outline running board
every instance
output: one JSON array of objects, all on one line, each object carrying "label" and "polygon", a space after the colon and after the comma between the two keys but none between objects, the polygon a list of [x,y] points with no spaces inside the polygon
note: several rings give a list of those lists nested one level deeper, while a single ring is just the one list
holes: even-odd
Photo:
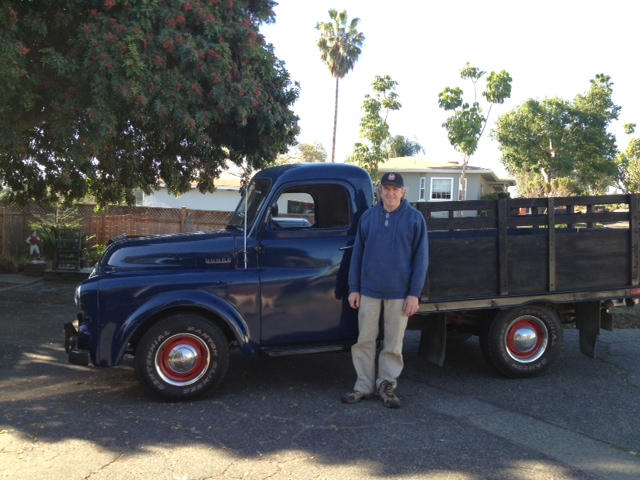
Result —
[{"label": "running board", "polygon": [[270,357],[277,357],[294,355],[309,354],[324,353],[340,351],[346,351],[350,349],[350,345],[334,344],[328,345],[308,345],[302,346],[298,345],[294,346],[285,346],[263,347],[259,349],[260,353]]}]

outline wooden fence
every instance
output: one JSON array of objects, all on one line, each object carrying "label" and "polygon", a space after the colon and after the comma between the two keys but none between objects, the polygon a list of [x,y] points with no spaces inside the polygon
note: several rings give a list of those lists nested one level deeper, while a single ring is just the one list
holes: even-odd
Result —
[{"label": "wooden fence", "polygon": [[82,232],[94,236],[94,242],[105,244],[110,239],[123,234],[134,236],[160,235],[212,230],[226,226],[232,212],[190,210],[185,208],[177,209],[154,208],[131,213],[109,213],[82,217]]},{"label": "wooden fence", "polygon": [[[109,207],[107,211],[95,213],[91,205],[74,207],[74,216],[80,223],[82,233],[91,238],[90,244],[106,244],[110,239],[123,234],[132,236],[147,235],[159,235],[212,230],[223,227],[227,224],[232,214],[231,212],[192,210],[184,208],[128,207]],[[13,204],[0,205],[1,227],[0,254],[17,255],[28,251],[26,240],[30,233],[30,226],[37,218],[48,217],[55,218],[56,209],[48,209],[36,206],[21,206]]]},{"label": "wooden fence", "polygon": [[13,255],[18,254],[23,251],[28,251],[28,245],[25,241],[29,235],[28,226],[25,227],[25,217],[23,213],[8,210],[4,207],[0,206],[1,225],[0,238],[0,253],[9,253]]}]

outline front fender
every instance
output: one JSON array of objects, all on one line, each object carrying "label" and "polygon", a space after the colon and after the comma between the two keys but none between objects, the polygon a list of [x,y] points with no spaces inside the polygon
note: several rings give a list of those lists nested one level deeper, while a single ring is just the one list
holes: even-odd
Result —
[{"label": "front fender", "polygon": [[[208,292],[200,290],[188,290],[184,289],[159,294],[151,298],[130,314],[122,325],[114,333],[112,342],[107,338],[103,338],[102,344],[107,348],[111,346],[110,365],[115,365],[121,362],[124,356],[127,346],[138,329],[143,328],[153,319],[164,312],[184,308],[196,309],[210,314],[220,319],[231,331],[236,339],[241,350],[246,355],[254,356],[258,354],[257,343],[251,340],[250,330],[246,321],[234,306],[217,296]],[[110,330],[106,327],[104,331]]]}]

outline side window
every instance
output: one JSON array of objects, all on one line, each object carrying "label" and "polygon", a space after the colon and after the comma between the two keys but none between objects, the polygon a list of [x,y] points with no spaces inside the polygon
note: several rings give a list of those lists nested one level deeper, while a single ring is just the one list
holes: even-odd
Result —
[{"label": "side window", "polygon": [[418,200],[421,201],[425,201],[426,197],[426,177],[422,177],[420,178],[419,191]]},{"label": "side window", "polygon": [[283,191],[272,205],[268,224],[269,228],[279,230],[307,230],[330,229],[344,229],[350,226],[350,218],[349,197],[345,188],[340,185],[310,185],[294,187]]},{"label": "side window", "polygon": [[285,191],[279,196],[277,201],[272,204],[270,216],[270,226],[280,229],[289,229],[312,228],[315,223],[315,204],[314,200],[308,193],[300,192]]}]

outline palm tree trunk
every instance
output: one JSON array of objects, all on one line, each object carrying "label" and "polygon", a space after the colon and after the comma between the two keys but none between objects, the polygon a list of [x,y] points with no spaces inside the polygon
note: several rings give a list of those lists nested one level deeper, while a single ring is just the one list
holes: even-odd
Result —
[{"label": "palm tree trunk", "polygon": [[331,159],[332,163],[335,163],[335,155],[336,137],[337,127],[338,105],[338,91],[339,79],[340,78],[336,77],[335,103],[334,112],[334,123],[332,143],[332,155]]}]

